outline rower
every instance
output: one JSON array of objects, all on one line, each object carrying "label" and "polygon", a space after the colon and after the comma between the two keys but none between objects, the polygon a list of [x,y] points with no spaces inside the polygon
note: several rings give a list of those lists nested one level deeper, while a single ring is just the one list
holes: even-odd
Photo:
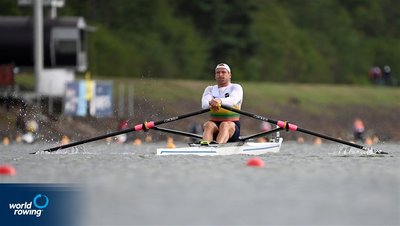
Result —
[{"label": "rower", "polygon": [[204,109],[211,108],[210,114],[211,118],[203,124],[203,139],[202,144],[208,145],[207,144],[214,140],[218,143],[234,142],[239,140],[240,130],[240,114],[221,108],[221,105],[229,106],[240,110],[243,99],[243,90],[240,84],[231,83],[231,77],[232,75],[230,67],[224,63],[219,63],[215,69],[215,79],[217,84],[212,86],[207,86],[204,91],[202,98],[202,108]]}]

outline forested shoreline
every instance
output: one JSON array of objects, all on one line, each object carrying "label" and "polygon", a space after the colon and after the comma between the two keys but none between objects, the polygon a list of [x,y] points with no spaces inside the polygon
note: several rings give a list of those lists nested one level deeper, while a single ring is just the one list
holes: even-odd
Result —
[{"label": "forested shoreline", "polygon": [[[376,0],[372,1],[352,0],[229,0],[199,0],[195,1],[175,0],[120,0],[110,1],[88,0],[66,0],[64,7],[58,10],[59,16],[84,16],[90,26],[96,26],[96,31],[89,34],[89,69],[94,75],[101,76],[200,79],[209,79],[216,63],[223,62],[230,64],[236,80],[286,82],[323,83],[352,83],[363,84],[368,83],[368,71],[373,66],[390,65],[395,76],[400,70],[398,63],[400,59],[400,1],[392,0]],[[31,9],[19,7],[15,0],[2,0],[0,4],[0,15],[26,16],[32,14]]]}]

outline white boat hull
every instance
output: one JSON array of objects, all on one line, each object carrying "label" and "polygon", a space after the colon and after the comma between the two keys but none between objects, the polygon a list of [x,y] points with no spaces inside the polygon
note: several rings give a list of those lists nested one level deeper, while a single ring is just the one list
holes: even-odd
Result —
[{"label": "white boat hull", "polygon": [[190,155],[207,156],[230,155],[238,154],[255,155],[259,155],[269,153],[275,153],[279,152],[282,144],[283,139],[279,137],[279,140],[275,142],[270,142],[258,143],[254,142],[234,143],[221,144],[213,146],[201,146],[189,147],[171,148],[173,149],[167,148],[157,148],[157,155]]}]

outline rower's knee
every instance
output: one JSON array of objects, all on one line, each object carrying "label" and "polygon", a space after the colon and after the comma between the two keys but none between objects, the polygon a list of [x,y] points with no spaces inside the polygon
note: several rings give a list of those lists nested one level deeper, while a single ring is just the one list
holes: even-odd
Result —
[{"label": "rower's knee", "polygon": [[215,127],[215,123],[211,122],[212,121],[208,121],[204,123],[203,126],[204,130],[208,128],[212,128]]},{"label": "rower's knee", "polygon": [[235,125],[234,123],[229,121],[224,121],[226,122],[222,122],[219,127],[220,130],[224,130],[233,131],[235,129]]}]

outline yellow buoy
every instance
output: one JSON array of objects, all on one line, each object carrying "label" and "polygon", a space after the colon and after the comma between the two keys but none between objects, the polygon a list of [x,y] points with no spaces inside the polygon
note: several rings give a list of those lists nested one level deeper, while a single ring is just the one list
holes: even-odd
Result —
[{"label": "yellow buoy", "polygon": [[137,145],[136,146],[143,144],[142,143],[141,139],[137,138],[136,138],[133,143],[133,145]]},{"label": "yellow buoy", "polygon": [[175,144],[173,142],[173,138],[172,137],[168,137],[167,140],[167,146],[165,147],[170,148],[176,148]]},{"label": "yellow buoy", "polygon": [[374,145],[373,144],[373,140],[369,137],[365,139],[364,144],[368,146]]},{"label": "yellow buoy", "polygon": [[62,145],[65,145],[70,143],[70,140],[68,136],[64,135],[63,135],[60,141],[61,146]]},{"label": "yellow buoy", "polygon": [[151,142],[152,142],[152,136],[151,135],[147,135],[145,138],[145,142],[148,142],[146,143]]},{"label": "yellow buoy", "polygon": [[17,134],[15,138],[15,142],[17,143],[21,143],[22,141],[22,139],[21,135]]},{"label": "yellow buoy", "polygon": [[3,142],[2,140],[4,146],[5,144],[6,146],[9,145],[10,141],[8,137],[6,136],[7,137],[3,137]]},{"label": "yellow buoy", "polygon": [[377,136],[373,136],[372,140],[373,142],[373,144],[377,144],[379,142],[379,138]]},{"label": "yellow buoy", "polygon": [[297,140],[298,143],[304,143],[305,142],[303,137],[298,137]]},{"label": "yellow buoy", "polygon": [[105,138],[106,143],[109,144],[112,142],[112,137],[109,137]]},{"label": "yellow buoy", "polygon": [[322,143],[322,142],[321,138],[317,137],[316,139],[315,137],[314,144],[317,145],[321,145]]}]

